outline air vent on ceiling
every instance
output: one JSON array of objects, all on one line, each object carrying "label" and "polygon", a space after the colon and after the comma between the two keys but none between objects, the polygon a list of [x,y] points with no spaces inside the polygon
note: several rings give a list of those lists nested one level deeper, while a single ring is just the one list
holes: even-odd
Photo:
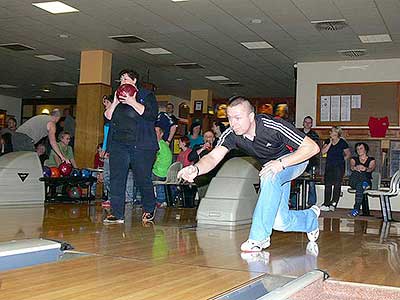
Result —
[{"label": "air vent on ceiling", "polygon": [[365,49],[348,49],[346,50],[338,50],[337,52],[342,55],[344,56],[351,57],[358,57],[363,56],[367,54],[367,50]]},{"label": "air vent on ceiling", "polygon": [[205,68],[197,63],[178,63],[174,65],[177,67],[179,67],[185,69],[201,69]]},{"label": "air vent on ceiling", "polygon": [[20,51],[35,50],[34,48],[23,44],[15,43],[9,43],[7,44],[0,44],[1,49],[2,48],[5,48],[14,51]]},{"label": "air vent on ceiling", "polygon": [[136,36],[132,35],[117,35],[113,36],[110,36],[108,37],[122,43],[142,43],[146,42],[146,41]]},{"label": "air vent on ceiling", "polygon": [[222,84],[220,85],[231,87],[239,87],[243,85],[239,82],[223,82],[219,84]]},{"label": "air vent on ceiling", "polygon": [[311,21],[312,24],[320,31],[337,31],[342,29],[348,26],[348,25],[345,21],[345,19],[341,19],[337,20],[327,20],[315,21]]}]

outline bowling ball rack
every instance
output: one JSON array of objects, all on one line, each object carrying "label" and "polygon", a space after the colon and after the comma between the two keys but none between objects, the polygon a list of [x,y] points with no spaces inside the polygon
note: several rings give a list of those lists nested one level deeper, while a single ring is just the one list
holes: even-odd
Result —
[{"label": "bowling ball rack", "polygon": [[[78,177],[64,177],[56,178],[46,177],[42,177],[38,180],[45,182],[45,202],[78,202],[85,201],[89,202],[95,198],[91,194],[91,187],[97,179],[91,176],[86,178]],[[67,187],[69,186],[79,186],[82,190],[82,196],[79,198],[71,198],[68,196]]]}]

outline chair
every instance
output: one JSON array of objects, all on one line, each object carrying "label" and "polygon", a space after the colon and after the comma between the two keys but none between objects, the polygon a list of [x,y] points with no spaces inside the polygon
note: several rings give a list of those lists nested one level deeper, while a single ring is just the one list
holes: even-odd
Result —
[{"label": "chair", "polygon": [[[372,190],[378,190],[380,189],[381,175],[379,172],[372,172],[371,189]],[[362,203],[362,212],[364,216],[370,216],[369,204],[367,192],[369,190],[365,190],[364,193]],[[347,191],[350,193],[355,194],[357,190],[350,188]]]},{"label": "chair", "polygon": [[365,193],[369,196],[375,197],[379,197],[380,199],[380,204],[382,212],[382,215],[384,222],[393,222],[397,221],[392,218],[392,213],[390,201],[390,198],[399,194],[400,190],[399,183],[400,185],[400,170],[397,170],[391,179],[389,188],[373,190],[366,190]]},{"label": "chair", "polygon": [[170,165],[170,166],[167,173],[166,178],[165,180],[153,181],[153,186],[160,185],[164,185],[165,187],[165,191],[168,205],[172,205],[171,196],[171,191],[169,187],[172,185],[180,185],[180,183],[177,176],[179,171],[183,168],[182,163],[180,162],[175,162]]}]

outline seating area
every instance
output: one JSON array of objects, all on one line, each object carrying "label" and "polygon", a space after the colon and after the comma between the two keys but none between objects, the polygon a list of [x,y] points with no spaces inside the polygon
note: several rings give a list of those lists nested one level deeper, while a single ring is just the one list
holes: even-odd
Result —
[{"label": "seating area", "polygon": [[153,186],[163,185],[165,189],[166,198],[168,206],[185,207],[194,207],[194,200],[197,190],[194,183],[189,183],[179,180],[177,174],[183,167],[181,162],[175,162],[169,167],[167,175],[165,180],[161,181],[153,181]]},{"label": "seating area", "polygon": [[379,197],[382,215],[384,222],[390,222],[397,221],[392,218],[391,198],[399,195],[400,189],[400,170],[397,170],[391,179],[389,188],[384,188],[368,190],[364,193],[369,196],[374,197]]}]

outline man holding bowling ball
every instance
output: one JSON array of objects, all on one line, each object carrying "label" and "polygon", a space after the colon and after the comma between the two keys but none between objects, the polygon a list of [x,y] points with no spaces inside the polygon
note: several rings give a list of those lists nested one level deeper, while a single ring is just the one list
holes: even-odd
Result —
[{"label": "man holding bowling ball", "polygon": [[138,81],[140,76],[133,70],[127,70],[120,71],[120,87],[114,95],[114,100],[110,107],[106,109],[104,116],[111,121],[110,130],[107,143],[107,150],[110,154],[110,194],[111,210],[112,214],[108,215],[104,221],[105,224],[120,224],[124,223],[126,185],[128,170],[130,166],[134,172],[134,178],[143,198],[143,210],[142,221],[145,223],[153,221],[155,209],[155,197],[151,177],[152,171],[152,167],[158,148],[158,144],[155,132],[154,127],[158,112],[158,107],[156,99],[153,92],[140,88]]}]

